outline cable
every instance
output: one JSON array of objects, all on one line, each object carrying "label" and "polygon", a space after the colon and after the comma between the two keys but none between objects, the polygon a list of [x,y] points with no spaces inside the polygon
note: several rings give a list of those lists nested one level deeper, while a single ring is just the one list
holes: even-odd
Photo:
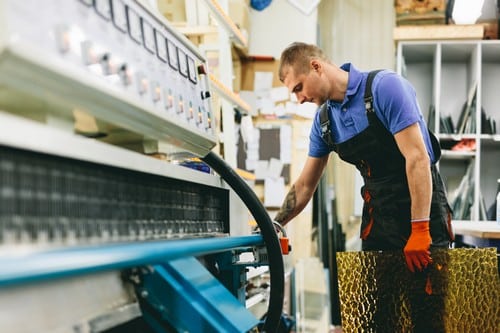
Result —
[{"label": "cable", "polygon": [[280,323],[283,305],[284,293],[284,267],[282,254],[280,245],[274,225],[267,212],[253,191],[234,170],[212,151],[201,159],[215,170],[233,189],[245,204],[255,219],[260,230],[268,253],[269,261],[270,283],[270,296],[268,308],[264,326],[265,332],[272,333],[277,332]]}]

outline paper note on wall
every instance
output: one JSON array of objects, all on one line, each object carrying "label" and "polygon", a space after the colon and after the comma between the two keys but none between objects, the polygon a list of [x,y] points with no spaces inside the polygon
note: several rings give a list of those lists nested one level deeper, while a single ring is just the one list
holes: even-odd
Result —
[{"label": "paper note on wall", "polygon": [[264,180],[264,205],[267,207],[280,207],[285,196],[285,182],[283,177],[273,178],[269,177]]},{"label": "paper note on wall", "polygon": [[275,102],[277,102],[289,100],[290,94],[289,96],[288,88],[284,86],[282,87],[276,87],[271,89],[270,92],[270,98]]},{"label": "paper note on wall", "polygon": [[260,92],[268,92],[272,89],[273,77],[273,73],[271,72],[255,72],[254,81],[254,90],[258,96]]},{"label": "paper note on wall", "polygon": [[268,164],[269,173],[268,171],[269,176],[273,178],[277,178],[280,177],[281,174],[283,169],[283,164],[280,159],[272,158],[269,161],[269,166]]},{"label": "paper note on wall", "polygon": [[282,163],[286,164],[290,164],[292,159],[292,127],[288,125],[282,125],[280,129],[280,159]]}]

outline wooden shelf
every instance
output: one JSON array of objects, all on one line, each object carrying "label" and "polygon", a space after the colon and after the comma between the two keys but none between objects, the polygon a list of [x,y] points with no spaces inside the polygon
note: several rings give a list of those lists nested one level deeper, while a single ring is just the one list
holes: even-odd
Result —
[{"label": "wooden shelf", "polygon": [[247,49],[248,45],[248,41],[247,39],[226,12],[221,6],[217,0],[205,0],[206,3],[216,19],[222,26],[224,26],[230,35],[233,42],[238,48]]},{"label": "wooden shelf", "polygon": [[422,25],[400,26],[394,28],[393,33],[393,37],[395,41],[426,40],[479,40],[483,39],[484,33],[484,26],[480,24],[476,24],[474,25]]},{"label": "wooden shelf", "polygon": [[463,139],[475,139],[477,135],[473,134],[453,134],[441,133],[437,135],[440,140],[457,141],[457,142]]},{"label": "wooden shelf", "polygon": [[257,180],[256,179],[256,177],[254,173],[238,168],[235,169],[236,173],[241,177],[246,180],[253,181]]},{"label": "wooden shelf", "polygon": [[197,37],[211,34],[215,34],[214,35],[218,33],[218,28],[214,26],[209,25],[201,26],[190,26],[188,25],[184,22],[181,23],[177,22],[174,26],[180,33],[188,37]]},{"label": "wooden shelf", "polygon": [[454,230],[456,234],[473,236],[475,237],[493,239],[500,239],[500,225],[493,221],[453,221],[452,225]]},{"label": "wooden shelf", "polygon": [[446,150],[442,150],[442,156],[443,158],[461,160],[467,160],[476,156],[476,152],[474,151],[458,151]]},{"label": "wooden shelf", "polygon": [[209,73],[209,77],[211,85],[222,97],[228,100],[233,103],[244,113],[248,114],[251,110],[250,106],[240,97],[229,88],[222,83],[215,75]]}]

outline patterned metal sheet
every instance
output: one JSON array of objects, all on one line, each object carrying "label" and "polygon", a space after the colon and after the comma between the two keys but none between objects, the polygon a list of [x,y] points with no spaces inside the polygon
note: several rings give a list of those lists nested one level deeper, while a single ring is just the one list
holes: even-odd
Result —
[{"label": "patterned metal sheet", "polygon": [[500,284],[496,248],[472,249],[439,249],[432,252],[433,264],[423,272],[412,273],[407,269],[402,252],[337,252],[338,275],[342,325],[344,333],[356,332],[371,333],[413,332],[438,333],[443,332],[452,333],[463,332],[500,333]]}]

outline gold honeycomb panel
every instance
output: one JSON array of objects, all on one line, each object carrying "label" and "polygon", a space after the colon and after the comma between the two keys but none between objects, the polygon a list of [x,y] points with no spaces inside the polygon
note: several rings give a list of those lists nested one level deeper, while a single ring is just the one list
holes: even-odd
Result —
[{"label": "gold honeycomb panel", "polygon": [[376,251],[358,252],[337,252],[338,278],[343,333],[359,332],[364,333],[404,333],[408,332],[419,333],[500,333],[500,284],[496,248],[477,249],[461,248],[459,249],[441,249],[432,251],[433,264],[422,272],[412,273],[407,269],[402,252],[380,252]]}]

